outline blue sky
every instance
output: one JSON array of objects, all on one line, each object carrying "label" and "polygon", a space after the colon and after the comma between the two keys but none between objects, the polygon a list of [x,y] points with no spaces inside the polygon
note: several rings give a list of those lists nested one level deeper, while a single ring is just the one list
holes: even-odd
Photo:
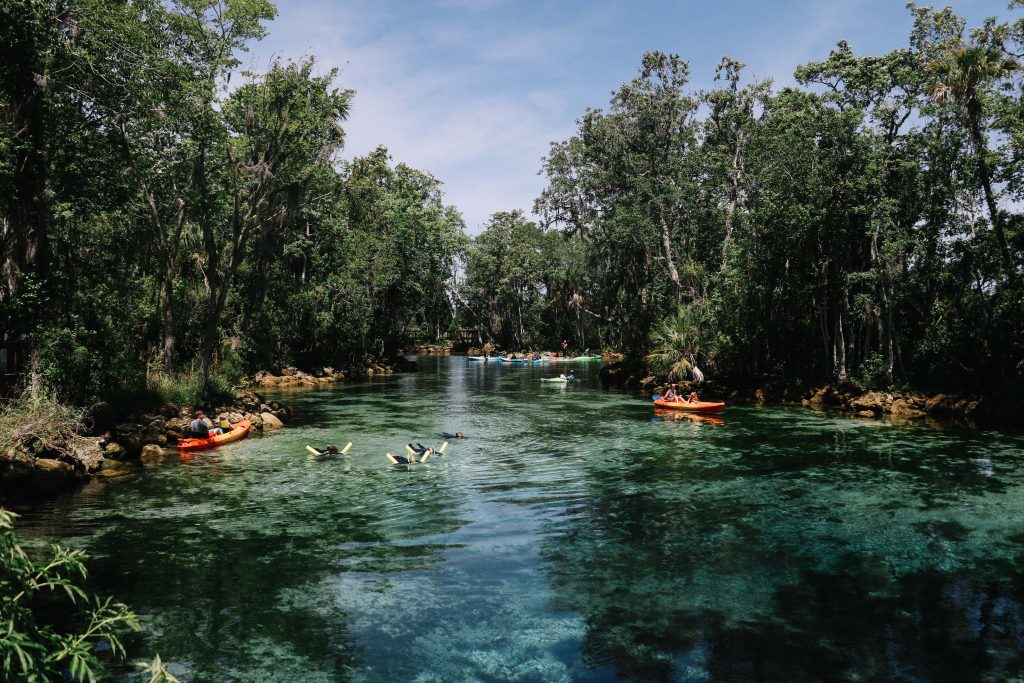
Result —
[{"label": "blue sky", "polygon": [[[432,173],[444,182],[446,200],[462,210],[470,233],[477,233],[490,214],[498,210],[529,209],[545,182],[537,173],[550,142],[568,137],[586,107],[605,107],[613,90],[633,77],[645,49],[678,53],[691,63],[694,89],[711,86],[714,67],[725,53],[747,64],[748,76],[774,79],[777,85],[791,84],[794,66],[825,57],[837,40],[846,39],[860,54],[881,53],[906,44],[911,22],[903,0],[807,0],[785,1],[723,0],[717,2],[632,0],[278,0],[279,17],[269,25],[270,36],[243,58],[246,66],[261,71],[274,55],[294,59],[314,54],[323,69],[339,68],[339,84],[356,90],[344,157],[353,157],[385,144],[396,159]],[[1009,17],[1008,0],[958,0],[949,4],[974,27],[987,16]]]}]

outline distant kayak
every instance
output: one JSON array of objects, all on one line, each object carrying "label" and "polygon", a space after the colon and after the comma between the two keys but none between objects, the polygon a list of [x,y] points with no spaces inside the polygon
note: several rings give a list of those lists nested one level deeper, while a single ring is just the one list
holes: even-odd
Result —
[{"label": "distant kayak", "polygon": [[242,420],[232,426],[231,430],[222,434],[207,438],[191,438],[179,440],[177,446],[178,450],[194,450],[210,448],[242,439],[247,435],[252,424],[250,420]]},{"label": "distant kayak", "polygon": [[718,412],[723,410],[725,406],[725,402],[705,402],[701,401],[692,403],[683,401],[666,401],[663,397],[654,401],[655,405],[663,408],[699,412]]},{"label": "distant kayak", "polygon": [[498,361],[513,364],[524,364],[527,362],[526,359],[518,358],[512,358],[501,356]]},{"label": "distant kayak", "polygon": [[553,378],[541,378],[540,382],[551,383],[557,383],[564,384],[573,382],[574,378],[570,377],[566,378],[557,377]]},{"label": "distant kayak", "polygon": [[468,356],[469,361],[483,362],[492,361],[496,359],[484,356]]},{"label": "distant kayak", "polygon": [[557,357],[549,359],[553,362],[565,362],[569,363],[576,362],[584,362],[599,361],[603,359],[600,355],[595,355],[591,356],[565,357]]}]

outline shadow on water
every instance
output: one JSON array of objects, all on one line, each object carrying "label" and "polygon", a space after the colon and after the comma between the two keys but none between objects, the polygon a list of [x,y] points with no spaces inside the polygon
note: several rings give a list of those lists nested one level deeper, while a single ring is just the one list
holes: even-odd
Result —
[{"label": "shadow on water", "polygon": [[[1024,438],[1004,433],[936,430],[846,419],[800,409],[731,407],[714,421],[660,414],[644,400],[599,388],[596,364],[573,368],[579,382],[554,388],[539,381],[560,371],[552,367],[506,368],[454,358],[424,358],[419,373],[276,396],[296,409],[288,429],[199,455],[188,463],[172,456],[26,512],[21,528],[36,543],[53,540],[89,550],[94,587],[132,605],[142,616],[145,631],[130,646],[133,661],[159,652],[183,681],[892,680],[1001,680],[1024,676]],[[422,467],[392,468],[383,456],[411,441],[438,446],[441,433],[459,430],[468,436]],[[354,442],[348,456],[311,458],[304,445]]]}]

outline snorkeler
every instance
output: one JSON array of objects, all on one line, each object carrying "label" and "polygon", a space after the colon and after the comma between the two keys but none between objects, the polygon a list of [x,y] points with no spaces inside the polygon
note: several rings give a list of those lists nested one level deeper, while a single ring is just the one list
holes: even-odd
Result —
[{"label": "snorkeler", "polygon": [[406,464],[425,463],[428,458],[433,454],[433,449],[427,449],[418,459],[416,455],[411,453],[408,457],[400,454],[395,454],[388,452],[386,456],[392,464]]},{"label": "snorkeler", "polygon": [[442,438],[449,439],[464,439],[465,437],[464,432],[458,431],[453,434],[448,432],[443,432],[439,433]]},{"label": "snorkeler", "polygon": [[327,445],[322,448],[313,447],[308,445],[306,446],[306,450],[312,455],[324,456],[325,455],[343,455],[347,454],[352,445],[351,441],[342,449],[335,445]]}]

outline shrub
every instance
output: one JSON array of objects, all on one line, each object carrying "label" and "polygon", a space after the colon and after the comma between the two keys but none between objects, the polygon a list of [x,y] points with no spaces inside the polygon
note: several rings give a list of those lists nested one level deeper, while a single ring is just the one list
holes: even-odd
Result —
[{"label": "shrub", "polygon": [[23,396],[0,408],[0,454],[6,453],[13,447],[33,453],[48,451],[71,455],[84,419],[84,410],[63,404],[47,394],[33,396],[27,391]]},{"label": "shrub", "polygon": [[35,561],[19,546],[14,530],[15,513],[0,509],[0,625],[0,654],[5,680],[44,681],[95,681],[105,671],[94,646],[105,641],[114,657],[124,657],[125,651],[119,636],[126,630],[139,630],[137,616],[126,605],[88,594],[81,586],[87,575],[84,551],[51,547],[46,557]]}]

